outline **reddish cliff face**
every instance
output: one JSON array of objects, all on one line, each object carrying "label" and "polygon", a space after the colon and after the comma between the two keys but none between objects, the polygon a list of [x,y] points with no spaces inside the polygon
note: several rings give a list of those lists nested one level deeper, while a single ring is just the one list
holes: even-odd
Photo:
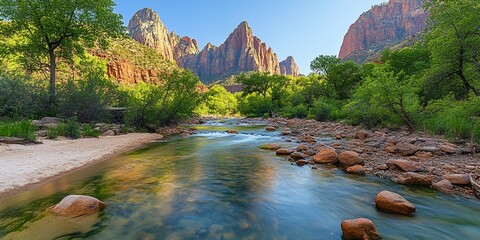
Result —
[{"label": "reddish cliff face", "polygon": [[131,37],[142,44],[156,50],[167,58],[176,62],[178,66],[191,70],[199,76],[202,81],[207,82],[224,79],[230,76],[245,72],[255,71],[266,72],[277,74],[290,74],[296,76],[298,75],[298,69],[293,58],[285,62],[282,73],[277,56],[269,47],[258,38],[254,36],[252,31],[247,22],[243,22],[234,30],[223,44],[218,47],[208,44],[199,52],[198,46],[196,41],[188,37],[181,38],[173,32],[169,34],[167,29],[161,21],[157,13],[150,9],[142,9],[135,14],[129,23],[128,30]]},{"label": "reddish cliff face", "polygon": [[175,60],[185,55],[194,54],[198,54],[198,48],[196,40],[185,37],[182,38],[173,32],[169,33],[168,30],[161,21],[157,13],[150,9],[145,8],[136,13],[129,22],[128,29],[129,35],[134,39],[142,44],[154,49],[163,55],[168,59]]},{"label": "reddish cliff face", "polygon": [[293,57],[289,56],[284,61],[280,62],[279,67],[280,65],[280,71],[282,75],[290,75],[296,77],[298,77],[300,74],[299,68],[296,63]]},{"label": "reddish cliff face", "polygon": [[218,47],[208,44],[199,54],[186,56],[176,60],[178,65],[191,70],[197,74],[202,80],[208,82],[220,79],[224,79],[229,76],[238,74],[243,72],[256,71],[280,74],[280,68],[277,56],[271,48],[267,48],[267,45],[258,38],[253,35],[252,30],[246,22],[242,22],[230,35],[224,43]]},{"label": "reddish cliff face", "polygon": [[384,49],[399,43],[409,37],[421,32],[426,26],[427,13],[423,8],[423,4],[422,0],[391,0],[387,3],[375,6],[370,10],[362,14],[355,23],[351,25],[345,37],[339,54],[339,58],[347,60],[352,60],[361,63],[375,56]]}]

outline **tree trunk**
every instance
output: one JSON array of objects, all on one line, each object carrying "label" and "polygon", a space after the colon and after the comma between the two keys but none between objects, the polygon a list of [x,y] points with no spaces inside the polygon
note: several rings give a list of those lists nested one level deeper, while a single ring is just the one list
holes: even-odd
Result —
[{"label": "tree trunk", "polygon": [[52,101],[55,95],[55,91],[56,73],[56,57],[54,51],[54,49],[49,49],[50,66],[49,67],[50,72],[49,91],[50,97]]}]

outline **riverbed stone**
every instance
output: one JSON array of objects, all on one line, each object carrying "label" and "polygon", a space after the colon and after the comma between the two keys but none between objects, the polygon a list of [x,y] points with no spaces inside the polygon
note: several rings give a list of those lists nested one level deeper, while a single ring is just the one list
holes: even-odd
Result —
[{"label": "riverbed stone", "polygon": [[405,156],[410,156],[416,153],[419,149],[418,147],[410,143],[406,142],[404,142],[396,144],[397,152],[402,155]]},{"label": "riverbed stone", "polygon": [[376,228],[374,224],[370,219],[364,218],[357,218],[359,219],[347,220],[342,221],[341,226],[342,231],[343,235],[342,238],[349,240],[357,240],[357,239],[361,240],[365,239],[366,240],[372,240],[381,239],[380,235]]},{"label": "riverbed stone", "polygon": [[416,209],[416,207],[402,196],[400,194],[385,190],[377,194],[375,200],[376,207],[380,210],[388,212],[398,213],[406,215],[409,215],[415,213]]},{"label": "riverbed stone", "polygon": [[281,146],[279,144],[273,143],[272,144],[264,145],[260,147],[261,149],[270,150],[277,150],[281,148]]},{"label": "riverbed stone", "polygon": [[428,186],[432,184],[432,181],[430,176],[426,175],[422,175],[417,173],[412,172],[408,172],[404,174],[395,179],[392,178],[393,181],[403,185],[419,185]]},{"label": "riverbed stone", "polygon": [[432,185],[433,188],[437,190],[445,193],[449,193],[453,188],[453,184],[448,180],[444,179],[445,180],[442,180],[433,184]]},{"label": "riverbed stone", "polygon": [[50,208],[50,211],[57,215],[68,217],[76,217],[86,215],[94,214],[99,212],[105,208],[107,204],[95,198],[90,196],[80,195],[69,195],[61,200],[61,202]]},{"label": "riverbed stone", "polygon": [[335,164],[339,163],[338,158],[338,156],[335,150],[330,148],[326,148],[322,150],[314,156],[313,157],[313,161],[316,163]]},{"label": "riverbed stone", "polygon": [[276,155],[289,155],[293,153],[294,151],[294,150],[283,148],[279,148],[281,149],[276,150]]},{"label": "riverbed stone", "polygon": [[402,159],[390,159],[385,163],[390,167],[388,168],[393,169],[397,168],[405,172],[424,172],[425,170],[421,163]]},{"label": "riverbed stone", "polygon": [[294,152],[290,154],[290,158],[297,160],[306,158],[309,156],[305,154],[300,152]]},{"label": "riverbed stone", "polygon": [[346,169],[346,172],[351,174],[360,175],[364,175],[366,174],[365,169],[362,165],[353,165],[355,166],[351,166]]},{"label": "riverbed stone", "polygon": [[364,161],[360,158],[360,156],[357,152],[351,151],[343,151],[338,157],[339,161],[343,166],[348,167],[356,165],[364,165]]},{"label": "riverbed stone", "polygon": [[457,185],[469,185],[470,183],[470,179],[468,174],[446,174],[442,176],[442,179],[447,180],[449,180],[452,184]]}]

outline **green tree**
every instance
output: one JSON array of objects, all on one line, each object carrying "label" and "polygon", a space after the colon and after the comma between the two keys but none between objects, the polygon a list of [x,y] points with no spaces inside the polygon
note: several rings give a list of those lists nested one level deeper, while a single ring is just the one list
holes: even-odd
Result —
[{"label": "green tree", "polygon": [[72,61],[74,55],[84,52],[84,47],[91,47],[95,44],[107,39],[107,36],[115,36],[121,34],[123,29],[120,15],[113,12],[113,8],[115,4],[113,0],[0,0],[0,19],[10,22],[3,25],[3,34],[9,35],[21,33],[26,39],[17,43],[11,50],[21,53],[25,62],[32,62],[32,58],[37,59],[41,62],[45,59],[49,59],[48,63],[43,63],[40,65],[47,65],[50,73],[49,88],[49,93],[54,97],[55,91],[57,57],[60,57],[68,61]]},{"label": "green tree", "polygon": [[310,68],[314,73],[319,74],[327,74],[328,71],[330,67],[339,63],[340,63],[340,59],[333,55],[321,55],[317,57],[310,63]]},{"label": "green tree", "polygon": [[430,15],[432,26],[426,37],[429,50],[431,51],[434,68],[431,74],[440,80],[449,81],[456,81],[460,80],[465,90],[463,96],[464,98],[468,97],[469,91],[473,92],[476,96],[480,95],[479,83],[480,65],[480,26],[480,5],[477,0],[432,0],[427,5]]}]

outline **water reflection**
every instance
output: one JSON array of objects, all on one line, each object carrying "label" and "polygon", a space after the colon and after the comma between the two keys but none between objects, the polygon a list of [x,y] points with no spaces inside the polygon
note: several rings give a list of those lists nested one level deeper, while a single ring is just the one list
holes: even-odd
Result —
[{"label": "water reflection", "polygon": [[[275,156],[273,152],[261,150],[257,147],[267,143],[282,141],[276,133],[264,131],[262,126],[236,125],[221,123],[198,127],[199,134],[186,139],[173,138],[125,156],[121,156],[61,178],[38,189],[19,195],[0,204],[0,236],[6,239],[297,239],[340,239],[340,221],[349,218],[368,217],[374,221],[385,239],[480,239],[480,205],[478,201],[441,195],[429,189],[399,186],[371,177],[348,176],[339,171],[334,173],[329,170],[312,170],[308,167],[293,167],[286,159]],[[101,214],[73,220],[62,219],[47,214],[43,211],[69,193],[93,195],[109,203],[109,207]],[[384,189],[395,191],[404,195],[416,205],[418,212],[415,217],[401,216],[377,212],[373,205],[374,195]],[[223,132],[229,129],[239,130],[240,134],[232,135]]]}]

